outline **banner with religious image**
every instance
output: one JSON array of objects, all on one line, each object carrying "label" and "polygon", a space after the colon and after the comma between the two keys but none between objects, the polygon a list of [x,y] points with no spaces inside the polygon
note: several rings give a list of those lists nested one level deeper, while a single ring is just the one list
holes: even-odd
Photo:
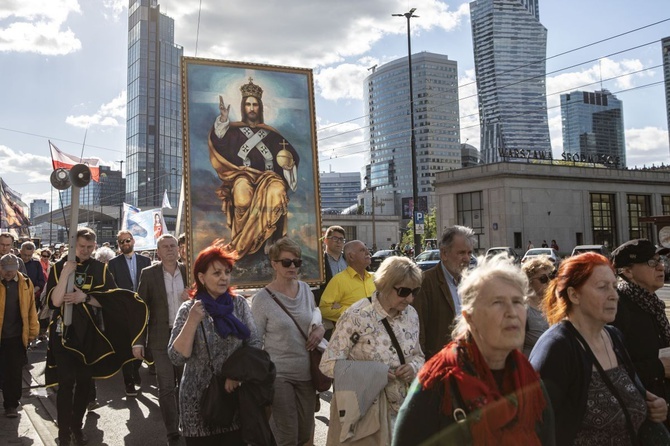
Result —
[{"label": "banner with religious image", "polygon": [[124,203],[124,214],[122,224],[122,229],[130,231],[135,241],[134,251],[152,250],[156,249],[156,240],[164,233],[166,233],[166,227],[161,208],[159,208],[143,211],[131,205]]},{"label": "banner with religious image", "polygon": [[310,283],[323,281],[323,258],[319,241],[320,224],[318,166],[312,70],[193,58],[183,58],[184,173],[185,177],[187,256],[190,265],[201,250],[220,239],[239,256],[234,273],[233,284],[238,287],[259,287],[272,281],[273,270],[267,255],[270,246],[281,237],[289,237],[301,246],[303,263],[299,273],[300,279]]},{"label": "banner with religious image", "polygon": [[13,235],[22,236],[30,236],[29,230],[30,222],[25,210],[27,206],[22,200],[20,195],[14,191],[0,177],[0,229],[4,232],[11,229]]}]

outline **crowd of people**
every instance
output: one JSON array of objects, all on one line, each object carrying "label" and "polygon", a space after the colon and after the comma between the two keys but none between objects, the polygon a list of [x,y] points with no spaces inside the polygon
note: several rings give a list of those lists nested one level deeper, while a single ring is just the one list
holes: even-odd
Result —
[{"label": "crowd of people", "polygon": [[326,282],[316,290],[301,280],[302,247],[290,238],[279,239],[267,251],[274,279],[248,300],[234,290],[236,253],[217,240],[194,257],[191,286],[183,261],[185,240],[165,233],[158,237],[155,262],[135,252],[132,232],[117,233],[118,255],[111,247],[97,246],[95,233],[87,228],[78,229],[73,256],[59,250],[38,249],[28,241],[13,255],[11,234],[0,234],[0,363],[5,416],[16,417],[21,395],[21,372],[30,343],[45,333],[48,319],[47,385],[57,385],[58,444],[88,444],[82,425],[86,410],[95,408],[95,380],[122,371],[126,397],[136,396],[142,383],[138,371],[143,361],[154,366],[167,445],[312,445],[316,412],[320,406],[315,374],[333,379],[327,444],[366,445],[621,445],[670,444],[668,413],[670,366],[670,328],[663,301],[655,294],[664,284],[664,256],[670,252],[643,239],[630,240],[613,251],[611,260],[593,252],[569,257],[556,266],[546,257],[535,257],[519,267],[505,254],[479,260],[477,268],[469,268],[476,237],[472,229],[461,226],[448,227],[439,239],[440,263],[423,273],[411,259],[399,256],[386,258],[374,274],[367,271],[371,254],[361,240],[346,241],[344,229],[335,225],[325,231],[323,259]]}]

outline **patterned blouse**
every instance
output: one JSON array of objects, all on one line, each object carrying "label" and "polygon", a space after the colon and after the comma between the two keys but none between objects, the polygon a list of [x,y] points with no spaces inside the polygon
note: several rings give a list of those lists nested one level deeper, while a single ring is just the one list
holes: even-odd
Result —
[{"label": "patterned blouse", "polygon": [[[184,302],[179,308],[168,345],[168,354],[171,361],[176,366],[185,365],[180,387],[179,396],[180,422],[184,437],[203,437],[240,429],[239,420],[236,419],[232,426],[222,427],[212,430],[204,426],[200,412],[199,402],[212,377],[209,365],[210,360],[207,350],[208,346],[213,363],[214,370],[221,370],[223,364],[231,354],[244,344],[258,348],[262,348],[262,343],[258,335],[249,305],[243,297],[238,296],[233,298],[234,310],[233,314],[245,325],[250,329],[251,335],[245,342],[232,335],[222,339],[216,331],[211,317],[205,317],[196,330],[191,357],[187,358],[182,355],[173,348],[173,344],[186,322],[189,312],[195,301],[191,300]],[[207,346],[203,337],[203,324],[207,339]]]},{"label": "patterned blouse", "polygon": [[[382,322],[383,318],[387,318],[402,350],[406,363],[411,365],[416,374],[426,361],[419,343],[419,322],[416,310],[411,305],[392,319],[380,304],[376,291],[372,297],[372,303],[367,299],[362,299],[346,310],[340,318],[327,348],[324,352],[321,363],[321,370],[328,376],[333,377],[336,360],[342,359],[368,361],[377,361],[389,365],[390,372],[398,368],[401,364],[390,337]],[[395,417],[407,394],[409,384],[397,379],[389,381],[385,389],[389,408]]]}]

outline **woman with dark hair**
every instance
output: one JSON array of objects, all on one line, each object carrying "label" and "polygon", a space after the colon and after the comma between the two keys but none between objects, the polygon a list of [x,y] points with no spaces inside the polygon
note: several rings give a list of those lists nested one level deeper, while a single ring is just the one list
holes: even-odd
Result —
[{"label": "woman with dark hair", "polygon": [[646,418],[656,422],[666,420],[667,408],[664,400],[636,385],[639,381],[617,329],[607,325],[616,319],[618,297],[614,271],[608,260],[600,254],[589,252],[568,258],[561,264],[556,278],[550,282],[544,298],[543,309],[550,327],[538,340],[530,356],[530,361],[539,372],[549,394],[556,420],[556,444],[571,445],[637,444],[637,432]]},{"label": "woman with dark hair", "polygon": [[393,442],[393,446],[436,445],[515,445],[533,446],[554,444],[553,418],[548,400],[538,375],[525,357],[518,349],[523,345],[526,316],[525,295],[528,288],[528,280],[525,274],[504,255],[481,261],[478,267],[464,274],[458,288],[458,293],[462,301],[462,312],[456,320],[451,342],[431,358],[419,372],[398,415]]},{"label": "woman with dark hair", "polygon": [[612,259],[619,278],[617,285],[619,297],[618,310],[613,325],[621,330],[624,337],[624,342],[639,378],[647,390],[667,400],[670,395],[670,355],[660,355],[661,350],[670,347],[670,324],[666,315],[664,302],[656,295],[656,291],[664,286],[664,277],[665,265],[661,256],[670,252],[669,248],[658,248],[647,239],[637,239],[625,243],[612,252]]},{"label": "woman with dark hair", "polygon": [[[210,426],[205,424],[200,409],[200,400],[212,377],[211,369],[220,370],[231,355],[243,346],[262,347],[261,341],[258,336],[250,308],[244,298],[238,297],[230,287],[231,273],[237,256],[224,249],[223,244],[216,243],[201,251],[194,263],[195,282],[189,300],[182,304],[176,317],[168,347],[168,355],[175,366],[185,365],[179,391],[180,425],[187,445],[244,445],[238,415],[230,426]],[[225,381],[225,390],[229,393],[236,391],[243,382],[228,378]]]}]

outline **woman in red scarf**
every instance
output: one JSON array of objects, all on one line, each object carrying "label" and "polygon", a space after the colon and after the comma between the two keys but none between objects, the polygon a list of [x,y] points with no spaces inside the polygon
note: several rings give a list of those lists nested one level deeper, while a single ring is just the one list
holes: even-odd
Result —
[{"label": "woman in red scarf", "polygon": [[439,444],[478,445],[554,445],[553,415],[540,379],[528,361],[518,349],[523,345],[526,316],[525,296],[528,285],[527,277],[504,257],[498,256],[482,262],[480,266],[465,275],[458,288],[462,303],[462,312],[452,334],[453,341],[428,361],[419,373],[398,415],[393,440],[393,446]]}]

